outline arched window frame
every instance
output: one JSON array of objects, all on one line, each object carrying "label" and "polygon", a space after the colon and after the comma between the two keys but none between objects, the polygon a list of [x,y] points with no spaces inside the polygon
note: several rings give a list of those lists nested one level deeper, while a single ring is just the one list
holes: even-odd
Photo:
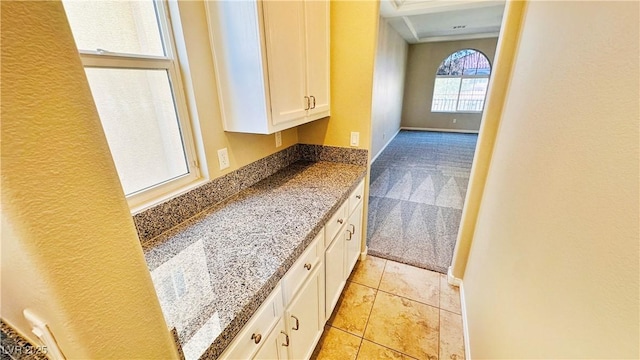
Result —
[{"label": "arched window frame", "polygon": [[[483,111],[491,70],[491,63],[487,56],[479,50],[468,48],[455,51],[444,58],[436,71],[434,83],[431,107],[431,112],[444,113],[480,113]],[[461,59],[469,56],[476,56],[475,67],[471,67],[471,62],[468,60],[459,61]],[[475,89],[470,92],[469,88]]]}]

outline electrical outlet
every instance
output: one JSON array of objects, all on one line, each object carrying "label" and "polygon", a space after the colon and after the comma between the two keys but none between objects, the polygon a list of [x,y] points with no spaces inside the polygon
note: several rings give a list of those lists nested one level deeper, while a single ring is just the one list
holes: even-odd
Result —
[{"label": "electrical outlet", "polygon": [[282,135],[280,131],[275,133],[275,138],[276,148],[281,147],[282,145]]},{"label": "electrical outlet", "polygon": [[230,166],[227,148],[223,148],[218,150],[218,157],[220,169],[221,170],[228,168]]},{"label": "electrical outlet", "polygon": [[453,121],[453,123],[456,123],[457,121],[458,120],[454,118]]},{"label": "electrical outlet", "polygon": [[350,145],[355,147],[358,146],[359,146],[359,132],[351,132],[350,143]]}]

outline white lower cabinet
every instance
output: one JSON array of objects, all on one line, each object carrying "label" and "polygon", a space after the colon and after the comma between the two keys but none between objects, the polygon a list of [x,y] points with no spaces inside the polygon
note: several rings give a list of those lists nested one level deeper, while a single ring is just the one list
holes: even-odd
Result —
[{"label": "white lower cabinet", "polygon": [[321,306],[322,301],[320,297],[321,289],[324,285],[322,281],[322,269],[319,267],[314,269],[307,282],[301,289],[289,306],[285,312],[286,319],[288,324],[288,332],[290,340],[289,351],[289,359],[308,359],[311,355],[317,342],[322,334],[325,321],[324,316],[324,312]]},{"label": "white lower cabinet", "polygon": [[324,329],[324,325],[334,309],[347,280],[361,252],[363,208],[362,202],[364,186],[362,181],[334,214],[326,225],[284,276],[281,281],[221,356],[220,359],[309,359]]},{"label": "white lower cabinet", "polygon": [[[339,209],[327,225],[327,230],[332,225],[340,224],[340,228],[332,231],[337,234],[333,240],[329,242],[325,254],[326,303],[325,318],[327,321],[332,313],[335,307],[348,278],[350,275],[357,261],[361,251],[363,206],[362,202],[364,187],[364,179],[350,195],[348,199]],[[342,221],[330,222],[334,219],[343,220],[346,216],[346,221]]]},{"label": "white lower cabinet", "polygon": [[325,320],[328,320],[338,300],[346,282],[344,261],[345,255],[345,248],[344,244],[345,235],[344,231],[340,231],[326,249],[325,256],[325,277],[326,301]]},{"label": "white lower cabinet", "polygon": [[264,340],[264,344],[257,353],[254,359],[259,360],[275,360],[273,359],[284,360],[289,359],[287,349],[288,345],[289,347],[290,340],[285,330],[285,322],[281,318],[277,324],[266,339]]},{"label": "white lower cabinet", "polygon": [[345,270],[345,280],[349,276],[355,265],[361,253],[362,231],[362,221],[363,213],[362,209],[363,207],[362,202],[360,202],[348,219],[346,233]]},{"label": "white lower cabinet", "polygon": [[279,322],[282,322],[283,308],[281,287],[278,284],[271,293],[236,337],[232,343],[223,353],[219,359],[254,359],[262,350],[264,346],[273,333]]}]

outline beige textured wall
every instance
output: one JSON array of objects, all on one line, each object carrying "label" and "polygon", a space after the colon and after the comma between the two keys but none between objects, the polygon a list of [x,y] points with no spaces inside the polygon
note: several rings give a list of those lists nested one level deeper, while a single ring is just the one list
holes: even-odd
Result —
[{"label": "beige textured wall", "polygon": [[517,1],[507,3],[495,56],[495,63],[493,68],[484,109],[466,197],[461,219],[460,227],[454,251],[451,268],[452,275],[459,279],[463,277],[474,233],[478,214],[494,147],[496,135],[499,127],[517,48],[521,26],[521,21],[525,2]]},{"label": "beige textured wall", "polygon": [[[182,1],[170,4],[174,22],[180,21],[174,27],[178,30],[175,36],[183,41],[178,41],[185,90],[192,100],[190,104],[190,115],[201,140],[198,145],[199,152],[206,160],[205,165],[210,178],[215,178],[288,147],[298,142],[297,128],[289,129],[282,132],[282,147],[275,148],[275,135],[261,135],[224,132],[220,112],[215,74],[209,38],[204,0]],[[228,148],[230,163],[230,167],[221,171],[218,163],[217,150],[224,147]]]},{"label": "beige textured wall", "polygon": [[375,61],[373,88],[371,127],[371,157],[375,158],[391,138],[399,131],[401,117],[408,45],[404,39],[390,26],[386,20],[380,18],[379,23],[378,42]]},{"label": "beige textured wall", "polygon": [[[407,69],[402,116],[402,127],[467,130],[474,131],[479,131],[482,113],[432,113],[431,108],[436,72],[441,62],[449,55],[458,50],[469,48],[475,49],[484,53],[493,65],[494,57],[498,38],[482,39],[414,44],[410,44],[407,62]],[[457,123],[452,123],[455,118]]]},{"label": "beige textured wall", "polygon": [[331,113],[330,117],[299,126],[298,131],[299,142],[309,144],[320,144],[344,147],[350,147],[350,132],[355,131],[360,133],[359,148],[368,149],[370,145],[371,115],[371,109],[374,63],[377,40],[379,8],[379,3],[375,1],[351,1],[333,0],[330,5],[331,27],[330,45],[331,57]]},{"label": "beige textured wall", "polygon": [[[639,207],[638,203],[640,66],[639,25],[640,4],[632,2],[529,2],[526,7],[519,47],[492,159],[464,281],[471,356],[478,359],[519,358],[639,358]],[[560,61],[569,57],[580,61]]]},{"label": "beige textured wall", "polygon": [[60,2],[23,2],[1,1],[2,30],[2,202],[1,317],[33,342],[34,337],[22,313],[26,307],[47,321],[61,348],[67,358],[131,358],[176,358],[177,354],[165,323],[134,227],[98,117],[77,51]]}]

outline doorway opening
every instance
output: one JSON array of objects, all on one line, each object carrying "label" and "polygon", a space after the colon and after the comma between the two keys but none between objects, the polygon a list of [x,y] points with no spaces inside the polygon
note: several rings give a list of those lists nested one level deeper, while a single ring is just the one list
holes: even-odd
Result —
[{"label": "doorway opening", "polygon": [[[369,254],[446,274],[451,264],[457,239],[487,91],[505,4],[494,3],[479,7],[451,3],[447,10],[426,5],[421,14],[412,8],[410,13],[405,14],[403,8],[387,8],[383,1],[380,6],[382,15],[374,81],[374,102],[372,126],[372,154],[367,225],[367,250]],[[389,65],[390,59],[403,58],[397,54],[403,46],[390,44],[399,37],[406,42],[405,64],[401,75],[396,72],[395,77],[403,90],[397,110],[380,109],[379,103],[390,104],[388,89],[398,86],[389,84],[390,72],[398,68]],[[397,124],[395,135],[385,139],[390,123]],[[386,142],[383,146],[376,146],[380,136]],[[394,32],[398,35],[395,39],[387,33]],[[387,83],[382,86],[377,82],[381,79]],[[386,95],[384,102],[378,100]],[[382,134],[376,129],[385,129]]]}]

